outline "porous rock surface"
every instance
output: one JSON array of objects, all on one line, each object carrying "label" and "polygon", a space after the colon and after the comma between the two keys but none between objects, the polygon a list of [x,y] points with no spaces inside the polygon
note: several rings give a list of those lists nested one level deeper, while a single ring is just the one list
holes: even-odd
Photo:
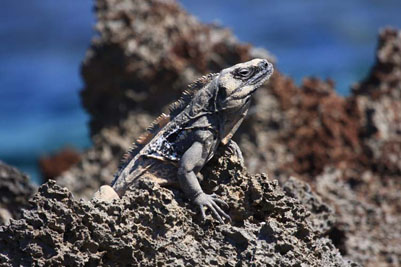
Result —
[{"label": "porous rock surface", "polygon": [[35,193],[36,189],[34,185],[32,185],[28,177],[24,174],[15,168],[8,165],[0,161],[0,225],[9,223],[11,219],[16,219],[20,218],[21,214],[23,208],[27,208],[29,206],[28,199]]},{"label": "porous rock surface", "polygon": [[[242,149],[247,167],[250,173],[268,172],[282,184],[293,176],[307,181],[335,211],[335,223],[330,227],[329,236],[341,253],[367,266],[400,266],[401,239],[391,229],[398,231],[399,227],[395,222],[401,221],[400,211],[401,171],[400,105],[401,79],[400,49],[401,43],[400,32],[392,29],[387,29],[380,32],[376,62],[366,79],[355,85],[350,96],[343,97],[336,94],[334,81],[324,81],[314,78],[306,78],[299,87],[289,78],[276,71],[268,83],[257,91],[249,114],[235,137]],[[218,71],[225,67],[257,56],[271,58],[268,53],[237,41],[230,32],[215,25],[204,25],[188,14],[174,1],[153,1],[97,0],[97,9],[99,37],[94,40],[83,65],[84,89],[82,93],[83,104],[91,116],[91,129],[94,147],[87,152],[80,163],[58,179],[59,183],[66,186],[78,197],[89,198],[101,185],[111,182],[121,156],[135,139],[161,111],[185,89],[186,85],[201,74]],[[392,246],[387,245],[390,237]]]},{"label": "porous rock surface", "polygon": [[[299,87],[289,78],[276,71],[268,83],[257,91],[249,114],[235,137],[241,148],[250,173],[270,172],[270,177],[279,181],[280,187],[260,175],[239,175],[246,185],[257,181],[269,196],[269,188],[286,193],[284,199],[297,199],[300,206],[295,205],[293,210],[303,207],[312,214],[306,220],[312,234],[335,245],[342,255],[366,266],[400,266],[401,252],[400,222],[401,218],[401,133],[400,129],[401,99],[401,32],[393,29],[380,31],[376,62],[367,78],[354,86],[350,97],[336,95],[334,81],[307,77]],[[96,7],[98,36],[93,41],[82,68],[85,87],[82,92],[83,105],[91,117],[91,133],[94,147],[86,152],[78,164],[58,178],[57,182],[70,190],[76,198],[89,198],[103,184],[108,184],[112,179],[121,156],[135,139],[161,111],[165,111],[169,102],[175,100],[188,83],[203,74],[218,71],[227,66],[256,57],[271,58],[268,53],[237,41],[229,31],[214,25],[204,25],[188,14],[174,1],[103,0],[96,0]],[[259,214],[243,201],[234,189],[228,194],[220,184],[219,194],[230,203],[233,225],[228,225],[204,228],[197,223],[199,219],[193,210],[182,209],[184,224],[199,227],[208,233],[227,227],[242,227],[247,235],[232,234],[236,239],[251,240],[270,219],[268,212],[261,213],[268,218],[252,218]],[[192,207],[181,199],[180,192],[174,191],[174,200],[181,206]],[[203,186],[209,190],[218,184],[212,172],[206,180],[213,184]],[[242,241],[249,247],[258,248],[262,241]],[[284,253],[284,257],[303,250],[302,241],[299,247]],[[288,233],[284,223],[270,228]],[[279,259],[280,250],[266,258]],[[194,246],[192,254],[198,253],[202,246]],[[144,213],[157,203],[153,202],[144,208]],[[339,258],[332,256],[331,264],[339,263]],[[117,247],[121,244],[117,242],[104,247]],[[145,252],[154,244],[140,247]],[[326,265],[322,257],[314,262]],[[170,258],[184,257],[171,252]],[[273,219],[277,219],[276,213],[269,210]],[[192,243],[201,242],[202,238],[195,238]],[[172,246],[178,246],[180,242],[171,241]],[[131,194],[132,205],[138,205]],[[13,224],[4,231],[13,231]],[[228,235],[219,231],[226,241]],[[297,217],[289,219],[296,224]],[[43,206],[47,201],[41,196]],[[127,236],[136,235],[131,230]],[[308,181],[309,186],[298,179]],[[241,199],[233,202],[230,198]],[[167,248],[161,247],[158,253]],[[25,230],[21,223],[20,230]]]},{"label": "porous rock surface", "polygon": [[77,266],[121,266],[125,265],[144,266],[250,266],[358,266],[342,257],[329,238],[325,235],[333,222],[333,211],[312,193],[307,185],[296,179],[289,180],[284,191],[276,181],[272,181],[265,175],[248,175],[235,157],[222,156],[207,165],[202,175],[210,177],[204,187],[210,192],[211,188],[228,203],[232,222],[227,224],[219,224],[209,216],[205,222],[200,222],[200,216],[184,198],[182,192],[172,189],[164,188],[148,180],[143,180],[122,198],[108,202],[76,200],[68,189],[61,187],[51,180],[40,187],[38,192],[31,201],[33,208],[24,212],[22,219],[13,222],[10,226],[0,228],[0,265],[5,266],[19,265],[26,266],[46,266],[50,265]]}]

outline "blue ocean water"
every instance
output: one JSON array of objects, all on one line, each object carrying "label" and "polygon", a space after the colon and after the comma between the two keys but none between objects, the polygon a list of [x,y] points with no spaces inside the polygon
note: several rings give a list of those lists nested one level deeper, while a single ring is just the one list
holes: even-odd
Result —
[{"label": "blue ocean water", "polygon": [[336,82],[338,92],[344,95],[348,94],[350,85],[362,79],[374,61],[374,54],[377,41],[378,29],[388,25],[399,28],[401,27],[401,0],[364,0],[342,1],[328,0],[324,1],[312,0],[285,1],[273,0],[256,0],[246,1],[240,0],[220,1],[207,0],[199,1],[182,0],[184,7],[201,20],[208,22],[215,22],[228,27],[234,32],[238,39],[267,49],[277,57],[280,70],[294,78],[299,83],[304,76],[316,76],[321,78],[332,77]]},{"label": "blue ocean water", "polygon": [[[0,10],[0,159],[21,169],[27,173],[39,184],[40,179],[37,169],[37,157],[50,153],[66,145],[71,145],[80,149],[84,149],[90,146],[87,126],[88,116],[80,106],[79,91],[83,86],[79,73],[80,64],[94,34],[93,1],[85,0],[58,1],[50,0],[33,1],[28,0],[3,0]],[[314,1],[310,0],[286,1],[239,0],[221,1],[204,0],[200,1],[181,0],[182,5],[199,19],[206,23],[216,22],[231,29],[240,40],[268,49],[277,57],[280,70],[291,76],[299,83],[303,76],[331,77],[336,81],[338,93],[348,94],[350,85],[364,77],[373,62],[378,30],[388,24],[401,29],[401,0]]]},{"label": "blue ocean water", "polygon": [[94,34],[92,28],[94,24],[94,16],[92,12],[92,1],[61,1],[47,0],[35,1],[25,0],[19,1],[3,0],[0,11],[0,159],[21,169],[30,175],[35,182],[39,183],[40,179],[37,167],[37,161],[38,157],[52,152],[66,145],[71,145],[82,149],[90,146],[87,127],[88,116],[81,108],[79,96],[79,90],[83,87],[79,72],[80,64]]}]

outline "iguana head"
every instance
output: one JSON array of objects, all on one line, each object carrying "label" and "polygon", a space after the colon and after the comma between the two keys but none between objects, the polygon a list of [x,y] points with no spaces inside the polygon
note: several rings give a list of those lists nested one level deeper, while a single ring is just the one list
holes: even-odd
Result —
[{"label": "iguana head", "polygon": [[253,93],[273,74],[273,65],[265,59],[254,59],[247,62],[237,64],[229,68],[227,68],[221,71],[217,78],[218,89],[217,104],[220,110],[222,110],[236,106],[248,101]]}]

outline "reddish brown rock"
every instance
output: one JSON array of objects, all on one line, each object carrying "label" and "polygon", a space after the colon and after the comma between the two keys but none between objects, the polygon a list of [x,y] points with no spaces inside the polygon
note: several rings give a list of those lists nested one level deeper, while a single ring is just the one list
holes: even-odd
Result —
[{"label": "reddish brown rock", "polygon": [[59,176],[65,171],[80,161],[81,157],[79,152],[72,148],[67,147],[59,151],[55,154],[41,157],[38,162],[41,173],[45,181],[50,179],[54,179]]},{"label": "reddish brown rock", "polygon": [[[292,169],[295,173],[311,177],[321,172],[328,163],[337,166],[347,162],[352,161],[356,154],[361,150],[358,138],[358,117],[354,115],[349,107],[347,100],[337,94],[334,89],[334,83],[330,80],[324,82],[315,78],[305,78],[300,88],[296,87],[291,80],[281,75],[276,75],[276,79],[273,79],[269,86],[279,106],[279,112],[283,113],[282,117],[286,122],[286,127],[278,130],[275,142],[283,143],[291,157],[290,162],[277,162],[276,168]],[[264,150],[259,148],[259,154]],[[260,100],[259,106],[264,103]],[[261,121],[262,124],[267,122]]]}]

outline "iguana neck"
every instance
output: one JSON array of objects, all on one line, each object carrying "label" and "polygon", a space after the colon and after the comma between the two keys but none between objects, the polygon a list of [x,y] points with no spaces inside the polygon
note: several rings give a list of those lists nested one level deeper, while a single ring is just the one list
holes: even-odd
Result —
[{"label": "iguana neck", "polygon": [[206,86],[196,94],[188,106],[186,112],[184,112],[192,122],[197,121],[191,125],[198,127],[203,127],[214,128],[218,133],[220,141],[226,144],[236,131],[240,125],[249,108],[250,102],[249,100],[240,100],[231,106],[227,106],[223,109],[221,109],[218,101],[219,90],[216,77]]},{"label": "iguana neck", "polygon": [[246,101],[241,105],[235,106],[229,109],[226,109],[220,112],[219,113],[219,120],[221,141],[225,146],[228,142],[235,133],[241,124],[247,113],[250,105],[250,101]]}]

